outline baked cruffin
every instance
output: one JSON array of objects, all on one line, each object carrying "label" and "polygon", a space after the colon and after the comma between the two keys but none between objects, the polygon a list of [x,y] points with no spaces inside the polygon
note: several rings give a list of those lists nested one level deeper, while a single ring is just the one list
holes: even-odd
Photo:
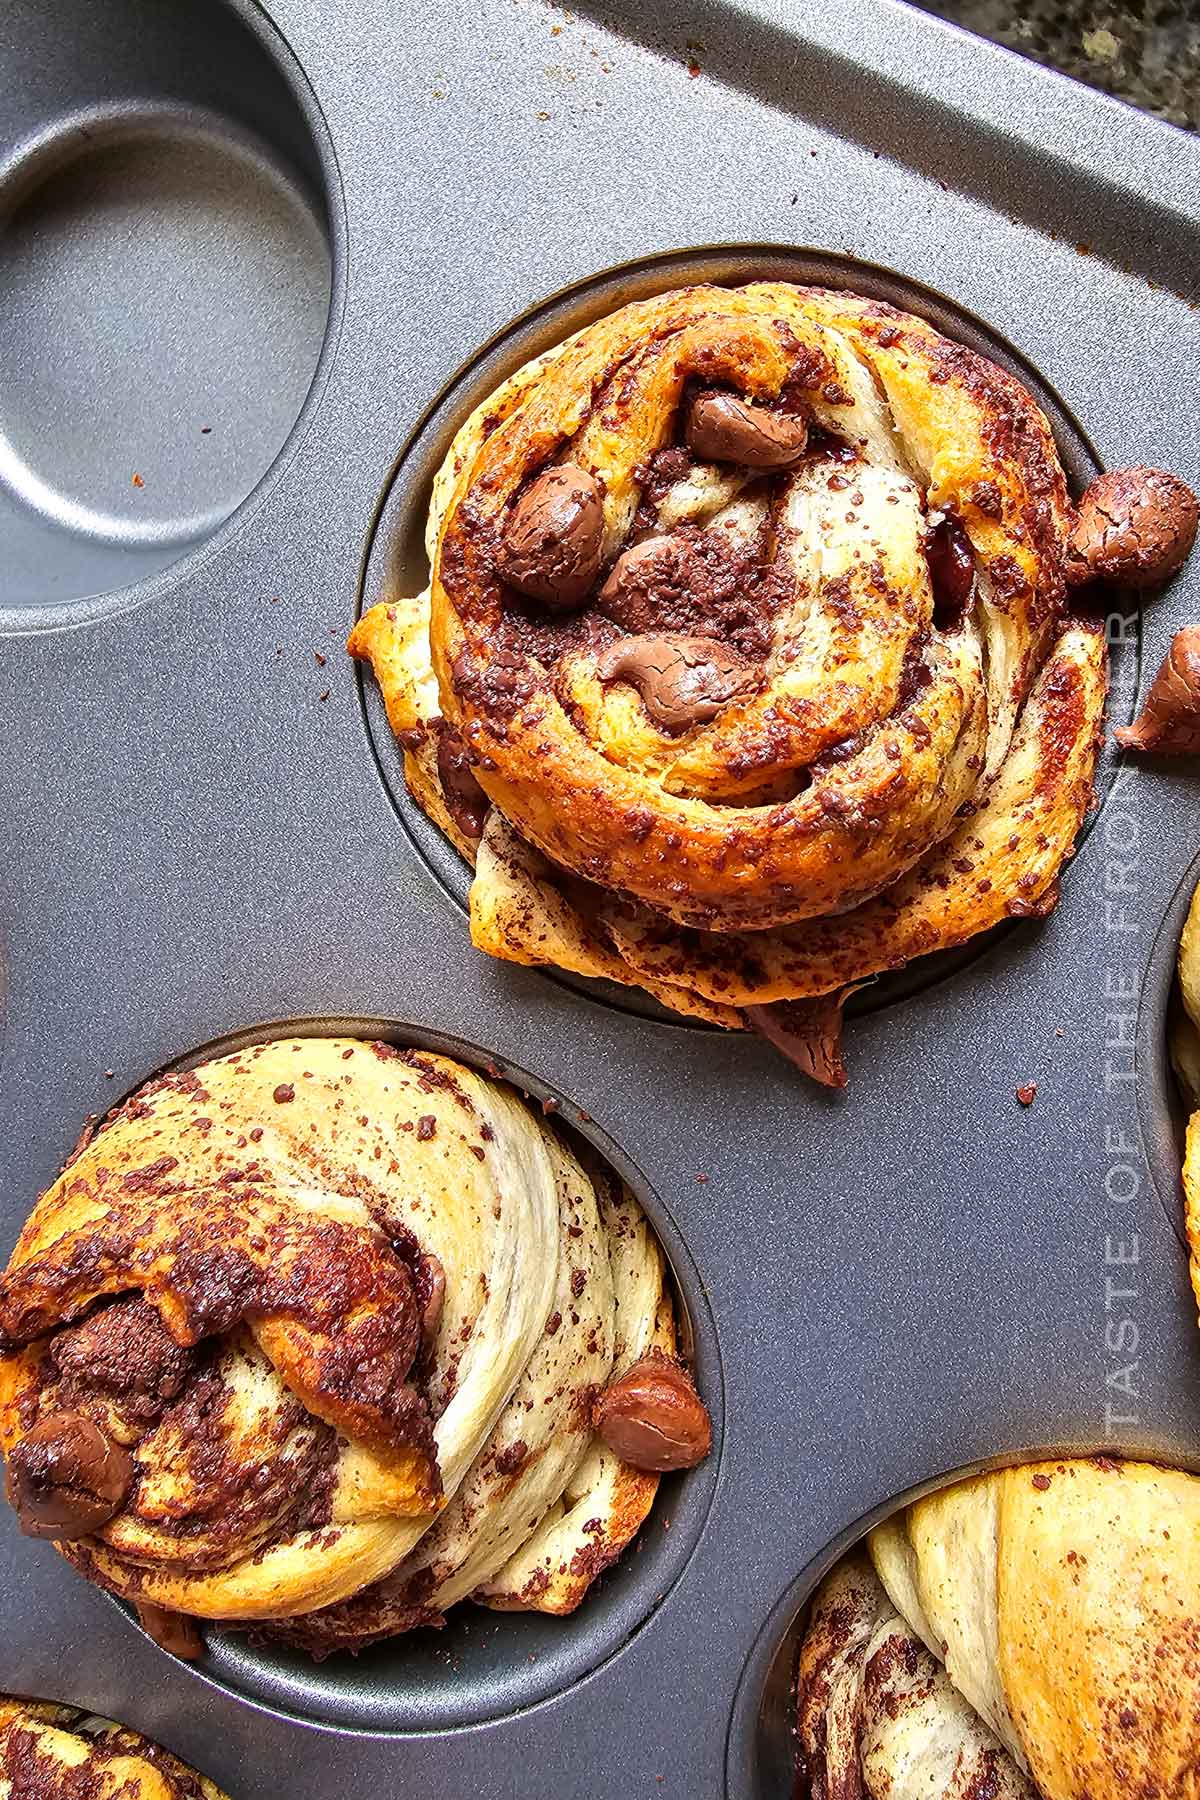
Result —
[{"label": "baked cruffin", "polygon": [[1198,1305],[1200,1301],[1200,885],[1193,894],[1180,939],[1177,961],[1178,998],[1172,1007],[1169,1026],[1169,1044],[1172,1063],[1189,1115],[1185,1138],[1183,1177],[1186,1229],[1191,1252],[1191,1278]]},{"label": "baked cruffin", "polygon": [[1016,917],[1047,913],[1091,796],[1106,687],[1106,648],[1098,625],[1068,612],[1066,558],[1074,517],[1049,424],[1014,376],[905,313],[855,295],[762,282],[739,288],[697,287],[632,302],[516,372],[463,425],[435,481],[427,534],[432,581],[421,595],[391,594],[358,621],[348,647],[374,666],[415,799],[475,866],[470,906],[472,940],[491,955],[636,985],[674,1011],[727,1027],[761,1029],[822,1081],[845,1081],[837,1046],[841,1002],[858,983]]},{"label": "baked cruffin", "polygon": [[831,1573],[814,1598],[798,1661],[796,1718],[801,1800],[863,1795],[869,1800],[1035,1800],[1124,1800],[1128,1795],[1194,1800],[1200,1791],[1196,1720],[1200,1719],[1200,1478],[1143,1464],[1098,1458],[1033,1464],[964,1481],[918,1502],[881,1526]]},{"label": "baked cruffin", "polygon": [[[433,1622],[468,1595],[490,1607],[570,1613],[647,1517],[661,1470],[698,1462],[709,1448],[707,1417],[675,1352],[675,1322],[662,1254],[634,1200],[599,1163],[588,1166],[507,1087],[436,1055],[341,1038],[265,1043],[158,1080],[117,1111],[37,1202],[0,1284],[0,1423],[9,1497],[27,1534],[51,1538],[82,1573],[136,1605],[148,1629],[183,1655],[202,1648],[190,1618],[245,1624],[322,1655]],[[633,1386],[642,1436],[605,1424],[604,1402]],[[681,1441],[671,1395],[698,1408]]]},{"label": "baked cruffin", "polygon": [[0,1800],[225,1800],[215,1785],[160,1747],[128,1729],[63,1706],[0,1699]]}]

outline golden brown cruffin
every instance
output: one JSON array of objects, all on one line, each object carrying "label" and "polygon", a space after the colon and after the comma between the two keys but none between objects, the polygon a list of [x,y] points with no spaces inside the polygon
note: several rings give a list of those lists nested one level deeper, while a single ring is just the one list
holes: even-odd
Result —
[{"label": "golden brown cruffin", "polygon": [[1180,939],[1177,963],[1178,1000],[1172,1010],[1169,1029],[1170,1056],[1189,1114],[1182,1171],[1185,1201],[1185,1221],[1190,1251],[1191,1280],[1198,1306],[1200,1302],[1200,885],[1193,894]]},{"label": "golden brown cruffin", "polygon": [[658,1478],[621,1463],[592,1432],[592,1403],[607,1383],[652,1347],[673,1353],[676,1331],[662,1255],[634,1200],[600,1164],[585,1166],[554,1130],[502,1084],[434,1054],[336,1038],[283,1040],[246,1049],[152,1083],[84,1145],[36,1205],[0,1282],[0,1427],[9,1493],[26,1532],[52,1538],[81,1572],[137,1605],[149,1629],[168,1642],[173,1614],[263,1627],[320,1655],[431,1622],[468,1595],[489,1605],[567,1614],[636,1532],[652,1505]]},{"label": "golden brown cruffin", "polygon": [[[1017,917],[1047,912],[1091,796],[1107,678],[1101,631],[1065,612],[1063,563],[1072,514],[1049,423],[1017,379],[914,317],[857,296],[777,283],[675,291],[627,305],[515,373],[463,425],[435,482],[427,535],[432,583],[421,595],[390,594],[358,622],[348,647],[374,666],[415,799],[476,866],[470,902],[472,941],[489,954],[638,986],[674,1011],[720,1025],[812,1037],[811,1003]],[[845,1080],[837,1055],[808,1056],[819,1079]]]},{"label": "golden brown cruffin", "polygon": [[166,1751],[133,1731],[68,1707],[0,1698],[0,1800],[129,1800],[226,1800],[220,1789]]},{"label": "golden brown cruffin", "polygon": [[797,1667],[797,1719],[802,1795],[864,1794],[871,1800],[927,1800],[931,1794],[1021,1800],[1122,1800],[1133,1794],[1195,1800],[1200,1791],[1197,1734],[1200,1703],[1200,1478],[1172,1470],[1100,1457],[1026,1465],[960,1482],[911,1506],[873,1531],[862,1549],[841,1562],[816,1595]]}]

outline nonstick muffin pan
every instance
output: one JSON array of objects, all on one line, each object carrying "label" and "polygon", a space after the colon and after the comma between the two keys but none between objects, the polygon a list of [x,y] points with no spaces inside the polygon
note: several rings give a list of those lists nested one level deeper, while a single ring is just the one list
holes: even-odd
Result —
[{"label": "nonstick muffin pan", "polygon": [[[888,1],[658,8],[566,13],[529,0],[379,9],[358,0],[194,0],[165,11],[148,0],[18,0],[0,20],[4,145],[0,279],[11,329],[0,357],[0,730],[3,1250],[89,1114],[104,1110],[153,1072],[249,1033],[350,1028],[491,1060],[597,1140],[633,1183],[669,1251],[718,1433],[710,1463],[668,1483],[638,1544],[566,1622],[460,1612],[445,1630],[319,1667],[223,1639],[199,1668],[171,1663],[117,1607],[0,1519],[0,1690],[61,1698],[144,1729],[243,1800],[319,1800],[343,1790],[592,1800],[659,1793],[772,1800],[789,1792],[786,1693],[795,1620],[814,1582],[849,1540],[901,1497],[962,1468],[1039,1451],[1114,1447],[1200,1465],[1199,1355],[1167,1152],[1144,1153],[1172,1129],[1157,973],[1173,952],[1164,920],[1195,854],[1194,778],[1183,764],[1103,765],[1102,802],[1047,923],[1015,926],[946,970],[915,970],[849,1024],[847,1093],[817,1092],[760,1043],[642,1015],[625,1000],[476,957],[463,927],[461,874],[420,836],[370,693],[341,649],[366,587],[400,576],[438,437],[479,382],[543,330],[654,286],[780,270],[884,293],[1035,371],[1076,481],[1097,462],[1156,461],[1198,481],[1192,422],[1200,152],[1193,141]],[[1111,713],[1124,720],[1176,627],[1200,614],[1195,567],[1121,635]],[[1140,1349],[1113,1353],[1106,1326],[1128,1316]]]}]

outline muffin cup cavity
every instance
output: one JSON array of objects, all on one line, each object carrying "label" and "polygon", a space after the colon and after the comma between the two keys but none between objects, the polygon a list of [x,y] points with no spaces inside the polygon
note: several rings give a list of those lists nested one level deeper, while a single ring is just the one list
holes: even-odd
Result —
[{"label": "muffin cup cavity", "polygon": [[307,404],[328,332],[335,282],[336,197],[323,123],[298,68],[257,9],[231,0],[186,0],[167,8],[146,0],[99,4],[20,7],[6,23],[5,65],[12,79],[0,139],[0,295],[9,349],[0,383],[0,542],[4,547],[0,630],[63,624],[127,606],[176,563],[206,546],[274,466]]}]

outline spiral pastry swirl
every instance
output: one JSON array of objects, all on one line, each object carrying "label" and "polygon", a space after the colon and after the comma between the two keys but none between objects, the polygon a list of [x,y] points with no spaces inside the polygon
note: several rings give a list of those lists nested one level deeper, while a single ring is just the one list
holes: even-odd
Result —
[{"label": "spiral pastry swirl", "polygon": [[349,648],[374,663],[416,798],[476,862],[470,915],[475,943],[492,954],[638,984],[675,1009],[736,1028],[761,1022],[756,1009],[828,995],[1016,916],[1047,911],[1090,797],[1107,676],[1102,636],[1065,613],[1064,558],[1072,515],[1048,422],[1014,377],[907,314],[854,296],[765,282],[738,289],[692,288],[629,304],[515,374],[463,427],[437,480],[429,522],[431,588],[413,600],[392,593],[358,623]]},{"label": "spiral pastry swirl", "polygon": [[128,1729],[63,1706],[0,1699],[0,1800],[107,1800],[226,1800],[216,1786],[160,1747]]},{"label": "spiral pastry swirl", "polygon": [[594,1401],[620,1371],[650,1351],[674,1352],[674,1323],[661,1254],[635,1203],[603,1168],[586,1169],[555,1133],[503,1086],[437,1056],[340,1039],[264,1044],[163,1079],[125,1106],[78,1154],[39,1202],[0,1281],[0,1425],[9,1493],[27,1533],[52,1538],[81,1572],[137,1604],[151,1628],[161,1613],[263,1625],[318,1654],[438,1620],[458,1599],[565,1614],[638,1529],[652,1502],[658,1478],[622,1462],[592,1430]]},{"label": "spiral pastry swirl", "polygon": [[854,1795],[870,1800],[978,1800],[1117,1800],[1132,1793],[1194,1800],[1200,1789],[1195,1749],[1200,1677],[1196,1652],[1200,1578],[1200,1479],[1182,1472],[1102,1457],[1027,1465],[967,1480],[919,1501],[872,1531],[865,1547],[842,1560],[815,1595],[797,1666],[798,1794],[805,1800]]},{"label": "spiral pastry swirl", "polygon": [[1200,885],[1193,892],[1180,939],[1176,964],[1177,987],[1168,1016],[1168,1039],[1172,1064],[1188,1113],[1182,1170],[1185,1223],[1189,1246],[1191,1282],[1196,1301],[1200,1307]]}]

